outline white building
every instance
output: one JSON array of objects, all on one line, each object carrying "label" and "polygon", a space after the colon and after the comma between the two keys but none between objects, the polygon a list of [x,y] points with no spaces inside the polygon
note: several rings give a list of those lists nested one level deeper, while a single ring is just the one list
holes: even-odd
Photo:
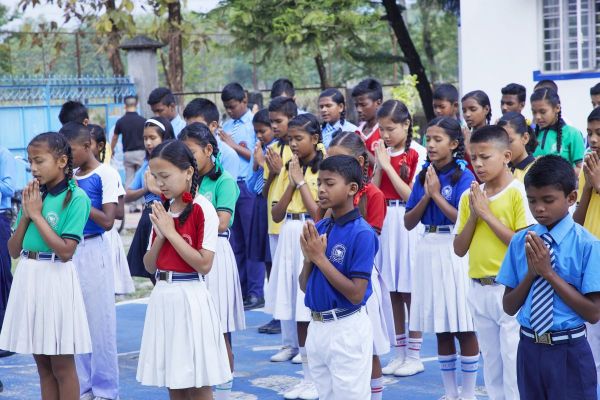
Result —
[{"label": "white building", "polygon": [[460,90],[463,94],[476,89],[484,90],[488,95],[492,104],[492,120],[496,120],[501,114],[500,110],[501,88],[511,82],[520,83],[527,88],[527,102],[524,115],[531,117],[529,97],[537,81],[550,78],[557,83],[563,109],[563,117],[585,134],[587,117],[592,109],[589,93],[589,89],[600,81],[600,0],[460,0],[461,26],[459,30]]}]

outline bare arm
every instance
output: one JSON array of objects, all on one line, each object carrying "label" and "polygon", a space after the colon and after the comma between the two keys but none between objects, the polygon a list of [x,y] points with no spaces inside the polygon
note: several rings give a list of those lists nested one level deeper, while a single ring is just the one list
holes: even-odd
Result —
[{"label": "bare arm", "polygon": [[415,207],[405,213],[404,218],[404,222],[406,230],[412,230],[417,226],[421,219],[431,199],[426,193],[419,201]]},{"label": "bare arm", "polygon": [[277,203],[272,204],[272,217],[274,222],[278,223],[284,220],[288,206],[291,201],[294,191],[296,190],[292,183],[289,183],[285,191]]},{"label": "bare arm", "polygon": [[315,200],[313,199],[312,194],[309,189],[307,184],[305,184],[300,187],[300,192],[303,203],[311,217],[315,222],[320,220],[322,216],[321,211],[322,211]]},{"label": "bare arm", "polygon": [[221,233],[225,232],[229,228],[229,224],[232,216],[230,212],[228,211],[217,211],[217,214],[219,219],[219,223],[218,232]]},{"label": "bare arm", "polygon": [[303,262],[303,267],[301,273],[299,277],[299,281],[300,287],[303,292],[306,292],[306,287],[308,280],[309,277],[312,272],[313,268],[313,264],[310,260],[305,258]]},{"label": "bare arm", "polygon": [[114,155],[115,149],[118,143],[119,135],[116,131],[113,134],[110,145],[111,145],[112,154]]},{"label": "bare arm", "polygon": [[126,192],[125,199],[124,197],[125,202],[132,202],[140,198],[146,194],[147,190],[145,188],[141,188],[139,189],[127,189]]},{"label": "bare arm", "polygon": [[90,219],[100,226],[106,231],[111,230],[114,223],[115,216],[117,209],[117,203],[107,203],[102,205],[102,210],[92,207],[90,213]]},{"label": "bare arm", "polygon": [[477,218],[471,213],[463,229],[459,234],[455,236],[453,243],[454,250],[455,254],[461,257],[465,256],[469,249],[474,233],[476,226]]},{"label": "bare arm", "polygon": [[165,238],[160,235],[157,235],[149,251],[146,252],[143,257],[143,261],[145,268],[150,274],[154,274],[157,269],[156,263],[160,250],[165,242]]},{"label": "bare arm", "polygon": [[592,188],[586,185],[582,189],[582,194],[579,202],[573,216],[574,221],[580,225],[583,226],[591,198],[592,194]]},{"label": "bare arm", "polygon": [[22,249],[22,245],[25,233],[31,221],[28,216],[23,213],[15,231],[8,241],[8,248],[10,256],[15,259],[19,257]]}]

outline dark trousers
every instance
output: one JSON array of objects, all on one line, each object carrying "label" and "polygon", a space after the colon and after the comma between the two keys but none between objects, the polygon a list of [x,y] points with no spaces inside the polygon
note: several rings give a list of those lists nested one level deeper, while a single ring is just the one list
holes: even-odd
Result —
[{"label": "dark trousers", "polygon": [[8,300],[10,289],[12,283],[11,264],[11,258],[8,251],[7,243],[11,235],[10,221],[7,214],[3,212],[0,216],[0,328],[1,328]]},{"label": "dark trousers", "polygon": [[532,339],[521,334],[517,356],[517,379],[521,400],[597,400],[597,394],[596,387],[597,383],[596,370],[591,350],[586,337],[577,338],[563,344],[548,345],[535,343]]},{"label": "dark trousers", "polygon": [[236,205],[233,224],[231,228],[231,243],[235,256],[238,268],[243,297],[253,295],[263,299],[264,295],[263,289],[265,276],[265,265],[261,262],[251,261],[248,256],[251,231],[251,225],[254,202],[254,195],[248,188],[244,181],[238,181],[240,192]]}]

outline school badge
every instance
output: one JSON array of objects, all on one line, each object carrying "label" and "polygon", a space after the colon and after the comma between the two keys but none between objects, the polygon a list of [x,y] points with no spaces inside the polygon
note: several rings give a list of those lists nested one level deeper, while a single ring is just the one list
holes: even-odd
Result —
[{"label": "school badge", "polygon": [[449,201],[452,199],[452,194],[453,190],[451,185],[446,185],[448,186],[444,186],[441,190],[441,193],[446,200]]},{"label": "school badge", "polygon": [[51,211],[51,212],[48,213],[45,218],[49,225],[54,229],[56,228],[59,220],[57,213]]},{"label": "school badge", "polygon": [[333,248],[331,254],[331,260],[338,263],[342,263],[344,259],[346,251],[346,247],[342,244],[336,244]]}]

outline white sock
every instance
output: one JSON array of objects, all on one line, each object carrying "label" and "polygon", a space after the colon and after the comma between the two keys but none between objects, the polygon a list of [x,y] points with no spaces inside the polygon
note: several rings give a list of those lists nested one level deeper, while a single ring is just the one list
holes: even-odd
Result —
[{"label": "white sock", "polygon": [[312,382],[312,379],[310,375],[310,372],[308,364],[308,360],[306,351],[305,347],[299,347],[299,352],[301,356],[304,379],[306,381]]},{"label": "white sock", "polygon": [[450,398],[458,398],[458,389],[456,377],[456,363],[457,357],[456,353],[451,355],[438,355],[438,359],[440,366],[441,373],[446,396]]},{"label": "white sock", "polygon": [[475,398],[475,388],[478,369],[479,363],[479,355],[474,356],[461,356],[462,382],[462,390],[461,397],[466,400],[470,400]]},{"label": "white sock", "polygon": [[371,379],[371,400],[382,400],[383,384],[383,377],[378,377],[380,378],[375,378]]},{"label": "white sock", "polygon": [[396,337],[396,346],[395,344],[397,358],[402,358],[402,359],[406,358],[406,354],[407,338],[406,334],[397,334]]},{"label": "white sock", "polygon": [[410,358],[418,360],[420,359],[420,353],[421,347],[423,340],[422,338],[410,338],[409,336],[408,340],[407,355]]},{"label": "white sock", "polygon": [[228,400],[230,396],[232,388],[233,383],[233,379],[225,383],[218,385],[217,384],[215,388],[214,399],[217,400]]}]

